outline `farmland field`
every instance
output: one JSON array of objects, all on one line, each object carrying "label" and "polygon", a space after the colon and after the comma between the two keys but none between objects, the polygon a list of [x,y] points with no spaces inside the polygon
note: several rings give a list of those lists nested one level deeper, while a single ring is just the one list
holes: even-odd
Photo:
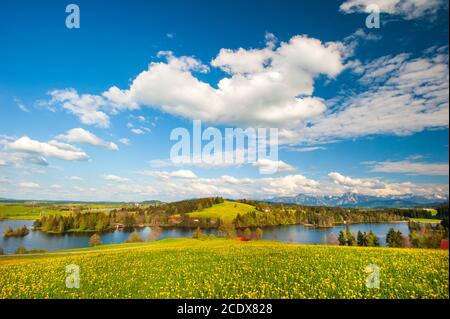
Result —
[{"label": "farmland field", "polygon": [[424,223],[433,223],[431,224],[436,223],[434,224],[438,223],[441,223],[441,220],[439,219],[435,219],[419,218],[411,218],[410,220],[415,222]]},{"label": "farmland field", "polygon": [[213,207],[206,208],[200,211],[195,211],[189,214],[190,217],[197,218],[219,218],[223,221],[231,223],[238,213],[241,215],[255,210],[255,207],[244,203],[234,202],[229,201],[225,201],[222,203],[218,204],[211,206]]},{"label": "farmland field", "polygon": [[[220,239],[202,241],[193,239],[168,239],[152,243],[108,245],[68,251],[57,254],[48,254],[29,256],[8,256],[0,258],[0,298],[449,298],[449,262],[448,251],[434,250],[298,245],[266,241],[242,242]],[[80,267],[80,288],[67,289],[65,285],[66,267],[71,263]],[[380,289],[368,289],[365,284],[368,274],[365,270],[369,264],[378,265],[380,275]]]},{"label": "farmland field", "polygon": [[0,219],[21,220],[34,220],[43,215],[65,215],[75,209],[88,209],[91,211],[105,211],[114,208],[118,208],[124,206],[121,204],[96,204],[90,203],[88,204],[72,203],[61,205],[43,202],[36,203],[32,202],[12,203],[0,202]]}]

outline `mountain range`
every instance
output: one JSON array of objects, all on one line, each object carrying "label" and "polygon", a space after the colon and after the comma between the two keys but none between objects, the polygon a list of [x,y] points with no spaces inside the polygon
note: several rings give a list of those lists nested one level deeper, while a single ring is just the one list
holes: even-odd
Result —
[{"label": "mountain range", "polygon": [[448,197],[442,197],[437,195],[425,197],[411,194],[384,196],[377,196],[365,195],[351,192],[347,192],[341,195],[336,195],[322,196],[299,194],[295,196],[287,197],[276,197],[265,200],[266,202],[277,203],[296,204],[308,206],[323,206],[346,207],[386,208],[415,207],[427,205],[434,206],[443,203],[448,202]]}]

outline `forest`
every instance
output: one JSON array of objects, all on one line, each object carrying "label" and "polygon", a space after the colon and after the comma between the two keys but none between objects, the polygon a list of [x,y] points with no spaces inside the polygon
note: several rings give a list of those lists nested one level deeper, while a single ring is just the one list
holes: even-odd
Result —
[{"label": "forest", "polygon": [[[45,215],[35,221],[33,227],[49,233],[80,232],[104,232],[119,228],[128,228],[150,226],[196,228],[221,228],[225,222],[219,218],[193,218],[189,213],[201,211],[205,209],[224,202],[222,197],[208,197],[154,205],[129,205],[112,209],[107,212],[85,212],[79,211],[71,212],[65,215],[59,214],[53,214]],[[420,208],[416,209],[365,209],[330,207],[321,207],[275,204],[245,200],[238,201],[253,206],[255,210],[242,214],[237,214],[230,225],[237,229],[282,225],[301,224],[313,227],[331,227],[336,224],[373,223],[378,223],[406,221],[410,218],[431,218],[431,212]],[[448,228],[448,205],[437,208],[437,216],[432,217],[443,219],[443,223],[447,222]]]}]

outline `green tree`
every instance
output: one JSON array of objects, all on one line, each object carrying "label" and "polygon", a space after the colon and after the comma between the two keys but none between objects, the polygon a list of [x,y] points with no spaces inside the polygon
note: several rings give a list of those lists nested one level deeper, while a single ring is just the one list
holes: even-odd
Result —
[{"label": "green tree", "polygon": [[346,241],[348,246],[356,246],[357,244],[357,242],[355,236],[350,232],[351,231],[347,229],[346,234]]},{"label": "green tree", "polygon": [[193,232],[193,238],[197,239],[201,239],[200,238],[202,235],[202,231],[200,227],[196,227],[198,228]]},{"label": "green tree", "polygon": [[60,218],[58,222],[58,226],[57,231],[59,233],[64,233],[65,229],[64,220],[63,218]]},{"label": "green tree", "polygon": [[89,246],[93,246],[102,245],[100,236],[96,233],[95,233],[90,237],[89,242]]},{"label": "green tree", "polygon": [[376,247],[380,245],[378,237],[371,231],[370,230],[366,237],[366,242],[367,246],[372,247]]},{"label": "green tree", "polygon": [[347,244],[346,236],[345,235],[343,231],[341,230],[339,233],[338,239],[339,245],[344,246]]},{"label": "green tree", "polygon": [[230,238],[234,238],[236,235],[236,231],[233,225],[232,224],[222,223],[218,228],[218,233],[219,237],[222,237],[230,239]]},{"label": "green tree", "polygon": [[357,236],[357,242],[358,246],[367,246],[366,243],[365,236],[365,232],[364,234],[360,231],[358,231]]},{"label": "green tree", "polygon": [[403,247],[404,245],[404,238],[401,232],[400,231],[396,231],[392,228],[390,228],[386,236],[386,242],[389,247]]},{"label": "green tree", "polygon": [[21,246],[17,247],[17,248],[15,252],[15,254],[25,254],[27,253],[27,249],[25,247]]},{"label": "green tree", "polygon": [[258,227],[255,232],[255,239],[258,240],[262,239],[263,235],[263,233],[262,229]]}]

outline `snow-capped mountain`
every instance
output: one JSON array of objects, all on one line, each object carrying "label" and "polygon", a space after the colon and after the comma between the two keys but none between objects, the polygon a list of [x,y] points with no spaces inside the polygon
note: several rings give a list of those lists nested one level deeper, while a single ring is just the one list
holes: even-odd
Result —
[{"label": "snow-capped mountain", "polygon": [[308,206],[327,206],[350,207],[413,207],[427,205],[433,205],[441,203],[448,202],[448,197],[446,197],[435,195],[427,197],[409,194],[390,196],[374,196],[348,192],[338,196],[320,196],[300,194],[290,197],[277,197],[266,200],[268,202],[279,203],[296,204]]}]

